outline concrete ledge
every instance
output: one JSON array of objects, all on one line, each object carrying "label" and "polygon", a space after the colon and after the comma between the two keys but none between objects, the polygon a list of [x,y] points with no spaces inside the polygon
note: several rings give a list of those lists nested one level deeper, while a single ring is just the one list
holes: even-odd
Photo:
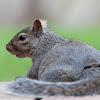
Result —
[{"label": "concrete ledge", "polygon": [[[92,96],[82,97],[72,97],[68,98],[70,97],[66,98],[68,97],[64,98],[45,98],[42,100],[57,100],[55,99],[60,100],[100,100],[100,95],[96,96]],[[34,100],[34,98],[30,98],[22,97],[13,96],[6,94],[0,92],[0,100]],[[0,86],[7,84],[7,82],[0,82]]]}]

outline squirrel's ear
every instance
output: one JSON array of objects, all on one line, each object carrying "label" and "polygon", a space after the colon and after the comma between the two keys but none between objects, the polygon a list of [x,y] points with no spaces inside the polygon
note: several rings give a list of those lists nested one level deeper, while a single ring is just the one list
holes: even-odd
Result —
[{"label": "squirrel's ear", "polygon": [[43,30],[43,27],[46,27],[46,21],[38,19],[34,21],[33,30],[35,34],[36,37],[39,37],[41,34]]},{"label": "squirrel's ear", "polygon": [[36,37],[39,37],[41,34],[42,30],[42,26],[40,20],[36,20],[34,21],[33,30],[34,32]]}]

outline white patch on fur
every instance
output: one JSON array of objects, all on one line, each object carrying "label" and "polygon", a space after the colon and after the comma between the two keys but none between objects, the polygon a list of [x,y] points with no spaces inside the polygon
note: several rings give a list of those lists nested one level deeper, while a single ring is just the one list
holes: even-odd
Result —
[{"label": "white patch on fur", "polygon": [[43,28],[47,27],[47,20],[43,20],[39,19]]}]

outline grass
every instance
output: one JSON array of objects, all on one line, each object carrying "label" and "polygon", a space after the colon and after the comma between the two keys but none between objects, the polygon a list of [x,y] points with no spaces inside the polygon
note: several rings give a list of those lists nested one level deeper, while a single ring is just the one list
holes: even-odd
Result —
[{"label": "grass", "polygon": [[[21,28],[22,30],[22,27],[18,28],[13,27],[11,28],[1,28],[0,31],[0,81],[10,81],[14,79],[17,75],[20,75],[25,76],[27,72],[27,71],[31,65],[32,63],[31,59],[30,58],[26,58],[22,59],[21,58],[17,58],[13,55],[12,55],[8,52],[6,51],[5,47],[6,45],[16,33],[20,31]],[[99,39],[100,35],[100,31],[99,27],[90,27],[86,28],[88,27],[78,28],[67,28],[69,27],[65,28],[63,26],[63,28],[59,26],[49,26],[49,28],[50,28],[56,33],[64,37],[65,38],[72,39],[76,39],[81,40],[91,45],[100,50],[100,37]]]}]

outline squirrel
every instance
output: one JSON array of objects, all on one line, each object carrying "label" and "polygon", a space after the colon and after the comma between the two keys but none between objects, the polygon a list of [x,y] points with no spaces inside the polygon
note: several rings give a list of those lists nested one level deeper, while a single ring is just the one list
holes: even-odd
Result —
[{"label": "squirrel", "polygon": [[89,95],[100,94],[100,51],[96,49],[90,45],[83,42],[79,40],[76,40],[66,39],[56,34],[52,31],[45,26],[47,26],[45,21],[38,19],[34,21],[33,27],[28,27],[22,30],[14,36],[12,40],[7,44],[6,48],[11,54],[15,55],[20,58],[31,57],[32,59],[33,64],[32,65],[27,73],[26,78],[18,77],[12,82],[6,86],[1,89],[3,91],[10,94],[15,95],[20,95],[40,98],[50,96],[80,96]]}]

